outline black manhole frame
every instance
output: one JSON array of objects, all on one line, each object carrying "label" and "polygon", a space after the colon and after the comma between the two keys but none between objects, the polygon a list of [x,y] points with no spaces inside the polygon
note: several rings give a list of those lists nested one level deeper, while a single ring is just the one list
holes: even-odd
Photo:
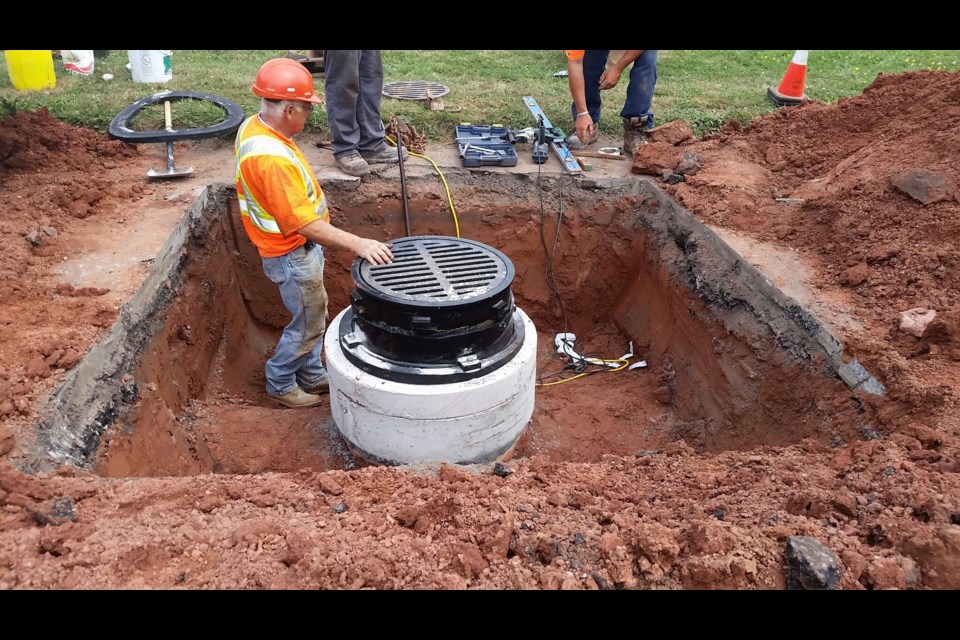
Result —
[{"label": "black manhole frame", "polygon": [[498,351],[485,358],[479,358],[467,353],[455,363],[439,364],[410,363],[386,357],[370,349],[362,332],[357,327],[357,317],[352,308],[346,308],[340,321],[337,343],[346,359],[361,370],[381,379],[402,383],[420,385],[445,384],[463,382],[491,374],[511,361],[521,349],[526,339],[526,330],[518,309],[514,308],[511,317],[513,331],[509,334],[507,343]]},{"label": "black manhole frame", "polygon": [[[355,287],[351,294],[351,303],[339,326],[339,344],[346,358],[360,369],[380,378],[414,384],[433,384],[465,381],[493,372],[511,360],[519,351],[525,339],[523,323],[517,311],[511,286],[517,272],[510,258],[494,247],[471,239],[438,235],[401,237],[392,241],[395,260],[391,265],[374,265],[361,258],[356,258],[350,270]],[[376,281],[376,272],[404,271],[408,262],[412,278],[435,279],[447,293],[443,298],[405,296]],[[496,274],[492,281],[465,295],[459,295],[450,279],[470,272],[468,264],[489,259],[491,267],[477,266],[478,270],[495,268]],[[455,258],[447,264],[439,264],[447,257]],[[455,273],[459,269],[468,269],[463,273]],[[409,261],[397,256],[409,256]]]}]

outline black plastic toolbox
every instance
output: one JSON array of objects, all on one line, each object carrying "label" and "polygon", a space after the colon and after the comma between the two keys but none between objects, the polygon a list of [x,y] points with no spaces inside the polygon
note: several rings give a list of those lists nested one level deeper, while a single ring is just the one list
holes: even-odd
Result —
[{"label": "black plastic toolbox", "polygon": [[517,166],[518,158],[511,141],[510,131],[507,127],[480,125],[462,124],[456,126],[456,137],[460,156],[464,167],[497,166]]}]

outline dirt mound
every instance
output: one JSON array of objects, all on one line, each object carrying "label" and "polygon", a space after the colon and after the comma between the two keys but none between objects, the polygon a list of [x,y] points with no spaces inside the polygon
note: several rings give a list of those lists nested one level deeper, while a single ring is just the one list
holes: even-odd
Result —
[{"label": "dirt mound", "polygon": [[[890,390],[884,398],[863,398],[862,440],[845,446],[808,442],[780,449],[698,455],[683,440],[661,450],[587,464],[555,463],[541,456],[516,461],[496,475],[486,468],[386,469],[112,480],[67,467],[52,475],[25,475],[12,466],[19,434],[29,429],[37,404],[116,318],[121,304],[106,287],[66,287],[57,266],[129,219],[151,191],[144,181],[145,163],[134,147],[53,121],[44,110],[0,121],[0,233],[6,249],[0,262],[0,470],[0,588],[379,588],[560,589],[679,588],[778,589],[794,586],[852,589],[960,589],[960,430],[956,403],[959,375],[956,313],[960,267],[956,178],[960,170],[960,73],[917,72],[879,77],[862,95],[829,105],[814,103],[783,109],[743,126],[729,122],[718,133],[671,148],[700,158],[679,183],[660,186],[707,224],[796,252],[815,270],[810,282],[825,302],[857,319],[838,338]],[[938,313],[920,338],[899,329],[899,313],[920,306]]]},{"label": "dirt mound", "polygon": [[899,75],[881,75],[860,95],[829,105],[810,103],[777,111],[744,126],[733,121],[702,140],[678,147],[703,159],[703,168],[680,183],[662,185],[676,200],[706,223],[793,250],[816,265],[816,287],[847,309],[853,309],[866,329],[841,336],[861,361],[892,386],[892,394],[924,410],[953,400],[944,379],[955,373],[955,351],[918,349],[918,339],[899,329],[899,313],[916,307],[942,312],[960,302],[960,253],[954,241],[960,231],[960,201],[954,176],[960,175],[960,73],[920,71]]},{"label": "dirt mound", "polygon": [[0,375],[0,417],[14,414],[31,415],[38,396],[79,360],[97,334],[116,320],[116,301],[103,299],[109,288],[73,287],[57,279],[54,267],[83,248],[72,245],[71,232],[76,220],[98,215],[103,218],[100,233],[109,233],[118,208],[136,203],[145,191],[142,180],[131,181],[126,170],[139,153],[137,148],[91,130],[79,129],[53,119],[45,107],[35,112],[19,112],[0,122],[0,207],[5,214],[0,222],[0,234],[4,239],[4,250],[0,256],[0,322],[6,337],[0,344],[0,358],[5,364]]},{"label": "dirt mound", "polygon": [[729,125],[692,147],[705,159],[706,168],[683,183],[669,188],[677,200],[705,221],[733,228],[815,255],[830,271],[830,283],[852,288],[864,306],[877,314],[885,314],[891,303],[907,302],[908,306],[932,305],[940,310],[956,303],[960,256],[951,240],[960,228],[958,193],[954,181],[960,167],[960,105],[960,74],[943,72],[918,72],[897,76],[880,76],[862,95],[830,105],[814,103],[776,112],[743,128]]}]

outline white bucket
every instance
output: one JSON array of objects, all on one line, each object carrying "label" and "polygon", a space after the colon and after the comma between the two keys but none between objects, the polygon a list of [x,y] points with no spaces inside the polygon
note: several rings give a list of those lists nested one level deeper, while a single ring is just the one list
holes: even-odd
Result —
[{"label": "white bucket", "polygon": [[165,83],[172,79],[172,50],[128,50],[128,57],[133,80],[142,83]]}]

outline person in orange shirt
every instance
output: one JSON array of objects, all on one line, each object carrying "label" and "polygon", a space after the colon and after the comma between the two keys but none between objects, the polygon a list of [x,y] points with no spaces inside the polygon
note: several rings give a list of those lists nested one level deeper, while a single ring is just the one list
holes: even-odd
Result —
[{"label": "person in orange shirt", "polygon": [[581,149],[597,140],[602,101],[600,91],[611,89],[618,84],[624,71],[630,66],[629,80],[625,102],[620,112],[623,124],[624,138],[624,152],[631,156],[646,139],[646,131],[653,127],[652,103],[657,76],[657,50],[624,50],[613,57],[611,50],[564,50],[568,61],[568,81],[572,98],[571,112],[575,125],[575,132],[568,137],[567,144],[572,149]]},{"label": "person in orange shirt", "polygon": [[251,88],[261,99],[260,112],[242,122],[235,141],[237,194],[244,228],[249,238],[259,250],[265,275],[278,285],[284,304],[292,316],[265,367],[267,395],[283,405],[292,408],[318,405],[329,388],[327,374],[321,360],[322,340],[327,318],[327,294],[323,283],[324,247],[346,249],[374,264],[389,264],[393,259],[390,244],[373,239],[363,238],[332,226],[327,201],[309,163],[291,138],[302,131],[314,106],[323,102],[315,93],[312,75],[299,62],[286,58],[275,58],[262,65]]}]

